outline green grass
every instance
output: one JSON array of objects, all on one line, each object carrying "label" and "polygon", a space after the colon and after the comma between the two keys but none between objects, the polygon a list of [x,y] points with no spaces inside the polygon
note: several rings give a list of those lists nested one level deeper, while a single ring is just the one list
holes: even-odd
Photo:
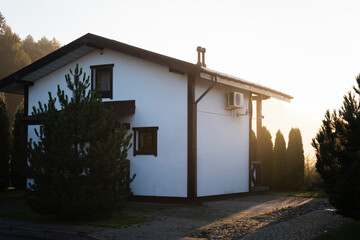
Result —
[{"label": "green grass", "polygon": [[118,215],[115,215],[104,218],[99,218],[87,219],[72,221],[61,221],[57,220],[54,216],[38,214],[32,211],[24,211],[22,212],[13,212],[0,214],[0,217],[15,219],[25,220],[38,222],[57,223],[75,225],[86,225],[106,227],[117,228],[126,227],[135,224],[143,223],[150,220],[147,217],[143,216]]},{"label": "green grass", "polygon": [[304,192],[299,192],[292,194],[290,194],[290,196],[303,197],[321,198],[326,198],[328,197],[326,193],[323,191],[306,191]]},{"label": "green grass", "polygon": [[[0,214],[0,217],[38,222],[57,223],[75,225],[73,224],[98,226],[115,228],[126,227],[131,225],[136,224],[142,223],[151,220],[145,216],[135,216],[120,214],[115,214],[111,216],[104,218],[92,218],[73,221],[61,221],[55,218],[55,216],[39,214],[30,210],[25,211],[5,212]],[[0,192],[0,203],[5,202],[12,201],[17,198],[19,199],[24,197],[27,191],[13,190],[8,190],[6,191]],[[163,206],[131,206],[132,210],[147,213],[145,212],[150,212],[163,209]]]},{"label": "green grass", "polygon": [[75,224],[85,225],[98,226],[104,227],[119,228],[141,223],[145,222],[149,220],[147,217],[143,216],[139,216],[121,215],[117,215],[115,216],[111,216],[107,218],[103,219],[99,219],[75,221],[70,222],[70,223]]},{"label": "green grass", "polygon": [[329,232],[323,234],[316,238],[314,239],[317,240],[347,240],[360,239],[360,221],[355,221],[351,222],[345,223],[339,227],[329,231]]},{"label": "green grass", "polygon": [[54,222],[55,220],[54,216],[44,215],[38,214],[32,211],[20,211],[18,212],[12,212],[4,213],[0,214],[0,217],[8,218],[13,219],[25,220],[39,222]]},{"label": "green grass", "polygon": [[25,196],[26,191],[24,190],[7,190],[5,191],[0,191],[0,200],[4,200],[14,198],[21,198]]},{"label": "green grass", "polygon": [[125,209],[132,211],[146,213],[151,213],[155,211],[163,210],[164,209],[168,209],[169,207],[160,206],[154,205],[142,205],[144,206],[138,205],[129,204],[125,206]]}]

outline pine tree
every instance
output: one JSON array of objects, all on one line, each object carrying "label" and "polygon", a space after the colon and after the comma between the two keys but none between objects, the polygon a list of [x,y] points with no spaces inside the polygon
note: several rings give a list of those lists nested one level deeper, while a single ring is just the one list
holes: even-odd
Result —
[{"label": "pine tree", "polygon": [[289,136],[287,152],[287,176],[288,190],[299,190],[303,184],[304,180],[304,153],[302,140],[301,133],[299,128],[292,128],[289,133]]},{"label": "pine tree", "polygon": [[23,122],[21,121],[24,116],[24,107],[23,102],[18,106],[18,108],[16,111],[15,118],[13,126],[13,144],[11,158],[11,182],[13,186],[17,189],[26,189],[27,164],[27,157],[26,153],[27,145],[27,140],[25,132],[25,127]]},{"label": "pine tree", "polygon": [[0,146],[0,190],[4,190],[8,187],[9,179],[9,161],[10,155],[9,136],[10,138],[9,129],[9,123],[6,108],[5,98],[3,93],[0,93],[0,141],[1,139]]},{"label": "pine tree", "polygon": [[273,147],[272,138],[271,134],[265,126],[263,126],[262,129],[262,168],[261,172],[262,178],[261,176],[263,186],[272,186],[272,178],[273,158]]},{"label": "pine tree", "polygon": [[280,130],[278,130],[276,134],[273,157],[273,174],[272,172],[273,180],[273,186],[275,189],[279,189],[284,190],[286,186],[286,167],[287,169],[286,160],[286,145],[284,137]]},{"label": "pine tree", "polygon": [[35,182],[31,186],[33,191],[29,198],[30,207],[41,213],[53,214],[60,218],[77,218],[92,215],[103,215],[122,208],[126,199],[130,193],[129,185],[133,178],[129,179],[129,161],[126,156],[130,145],[131,134],[127,134],[122,126],[119,131],[114,131],[115,124],[112,120],[111,113],[104,108],[98,91],[89,90],[90,83],[89,79],[77,65],[74,71],[69,70],[74,80],[71,80],[70,74],[65,75],[67,86],[73,94],[70,99],[58,85],[57,96],[60,107],[59,111],[55,106],[57,99],[52,97],[50,92],[48,103],[33,109],[33,114],[41,116],[42,125],[36,134],[41,141],[35,142],[30,141],[30,164],[31,176]]},{"label": "pine tree", "polygon": [[[0,79],[1,79],[9,75],[44,56],[52,52],[60,47],[59,43],[54,37],[52,40],[48,40],[45,36],[38,41],[36,43],[33,38],[29,35],[23,40],[15,33],[14,33],[9,25],[7,25],[5,18],[0,11],[0,54],[1,58],[0,63]],[[16,110],[18,106],[21,102],[23,100],[23,96],[17,94],[5,93],[6,99],[7,110],[10,128],[13,124],[14,118]]]},{"label": "pine tree", "polygon": [[325,115],[321,128],[312,142],[313,147],[315,148],[317,161],[316,166],[317,170],[323,179],[325,184],[325,190],[328,194],[330,203],[337,208],[342,215],[352,218],[356,220],[360,220],[360,180],[359,176],[360,170],[360,100],[360,75],[356,77],[357,85],[352,88],[356,93],[350,92],[344,96],[343,106],[338,110],[334,110],[332,115],[328,109]]}]

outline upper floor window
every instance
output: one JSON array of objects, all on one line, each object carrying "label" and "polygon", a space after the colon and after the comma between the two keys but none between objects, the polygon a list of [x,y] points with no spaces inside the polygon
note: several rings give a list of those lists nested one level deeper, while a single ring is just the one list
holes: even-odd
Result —
[{"label": "upper floor window", "polygon": [[108,98],[112,99],[113,95],[113,70],[114,64],[108,64],[106,65],[100,65],[90,66],[91,70],[91,77],[92,75],[91,82],[91,86],[93,90],[97,85],[99,88],[99,92],[102,98]]}]

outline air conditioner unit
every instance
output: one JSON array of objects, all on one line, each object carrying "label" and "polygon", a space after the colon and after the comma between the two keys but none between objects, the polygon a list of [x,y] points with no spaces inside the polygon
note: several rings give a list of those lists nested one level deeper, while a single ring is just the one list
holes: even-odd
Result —
[{"label": "air conditioner unit", "polygon": [[228,93],[227,94],[227,100],[226,109],[233,109],[242,108],[244,104],[243,94],[238,92],[230,92]]}]

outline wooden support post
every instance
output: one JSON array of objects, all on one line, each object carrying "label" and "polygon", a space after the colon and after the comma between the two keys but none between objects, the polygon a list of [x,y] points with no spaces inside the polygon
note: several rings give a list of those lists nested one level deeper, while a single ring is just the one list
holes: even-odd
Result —
[{"label": "wooden support post", "polygon": [[190,75],[188,78],[188,160],[187,165],[188,163],[187,174],[187,198],[190,200],[195,200],[197,197],[197,105],[195,102],[195,77]]},{"label": "wooden support post", "polygon": [[257,133],[257,150],[256,159],[258,163],[256,169],[256,186],[261,186],[261,174],[262,154],[262,99],[260,95],[256,100],[256,107],[257,113],[256,117]]}]

